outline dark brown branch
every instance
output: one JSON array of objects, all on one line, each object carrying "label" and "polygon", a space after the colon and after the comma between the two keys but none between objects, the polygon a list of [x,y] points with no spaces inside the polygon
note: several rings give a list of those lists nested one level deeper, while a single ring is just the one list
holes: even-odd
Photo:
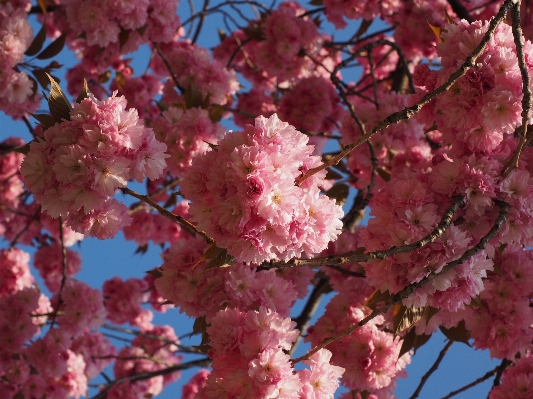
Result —
[{"label": "dark brown branch", "polygon": [[394,295],[392,300],[395,303],[406,298],[418,289],[443,274],[464,262],[485,248],[489,241],[496,236],[501,227],[505,221],[509,212],[509,205],[503,201],[493,200],[500,209],[499,214],[494,223],[490,231],[482,238],[480,240],[477,245],[467,250],[460,258],[445,265],[439,273],[432,274],[424,278],[417,283],[412,284],[398,294]]},{"label": "dark brown branch", "polygon": [[484,375],[480,377],[472,382],[456,390],[451,392],[447,395],[442,398],[443,399],[448,399],[475,386],[485,381],[491,377],[498,372],[498,371],[501,366],[498,366],[494,369],[489,371]]},{"label": "dark brown branch", "polygon": [[359,272],[355,272],[347,269],[343,269],[342,267],[335,265],[327,265],[324,267],[327,267],[349,276],[361,278],[365,278],[366,277],[364,273]]},{"label": "dark brown branch", "polygon": [[192,40],[192,43],[196,43],[200,33],[207,14],[207,12],[209,5],[209,0],[204,0],[204,5],[202,11],[199,13],[200,19],[197,26],[195,33]]},{"label": "dark brown branch", "polygon": [[61,217],[58,218],[59,228],[59,235],[61,248],[62,266],[62,276],[59,290],[58,295],[57,304],[52,317],[50,328],[54,328],[53,327],[56,321],[57,314],[60,308],[63,303],[62,297],[62,293],[64,289],[66,283],[67,275],[66,271],[67,267],[67,256],[66,249],[64,244],[63,225],[63,221]]},{"label": "dark brown branch", "polygon": [[141,336],[163,342],[163,343],[176,346],[179,350],[181,352],[191,353],[202,354],[202,352],[192,347],[183,346],[175,341],[166,338],[156,334],[144,333],[140,331],[133,329],[124,327],[116,326],[106,323],[101,327],[110,330],[120,332],[127,334],[131,334],[137,336]]},{"label": "dark brown branch", "polygon": [[335,165],[339,162],[352,151],[364,142],[368,140],[376,133],[388,127],[401,121],[410,119],[413,115],[417,114],[422,108],[439,95],[445,92],[460,78],[465,75],[468,70],[473,67],[476,60],[484,51],[497,26],[505,17],[514,0],[506,0],[495,17],[491,20],[487,31],[470,56],[468,56],[461,66],[440,86],[431,92],[427,94],[420,100],[413,105],[402,110],[394,113],[377,123],[371,131],[363,135],[359,139],[345,147],[338,156],[333,158],[319,166],[310,170],[298,180],[298,184],[300,184],[311,176],[328,167]]},{"label": "dark brown branch", "polygon": [[430,377],[438,368],[441,362],[451,346],[454,341],[449,340],[440,352],[436,360],[429,370],[423,375],[419,384],[415,391],[409,399],[416,399],[419,395],[422,389],[427,381]]},{"label": "dark brown branch", "polygon": [[329,282],[329,278],[320,278],[317,282],[306,303],[300,314],[294,321],[296,321],[296,327],[294,327],[300,331],[300,333],[289,351],[289,355],[292,355],[296,349],[302,338],[302,337],[306,330],[312,317],[316,311],[320,302],[322,296],[330,289]]},{"label": "dark brown branch", "polygon": [[523,44],[524,36],[521,28],[520,7],[521,0],[517,0],[516,4],[513,5],[511,14],[512,16],[512,28],[513,36],[517,53],[519,67],[522,79],[522,89],[523,93],[522,104],[522,124],[519,129],[520,141],[512,159],[504,170],[502,176],[507,177],[514,169],[518,167],[518,163],[520,156],[524,149],[533,138],[532,133],[528,134],[529,115],[532,105],[532,95],[530,87],[531,82],[526,63],[524,53],[524,46]]},{"label": "dark brown branch", "polygon": [[456,212],[464,205],[465,201],[464,196],[459,196],[454,198],[452,203],[446,211],[438,225],[433,229],[431,233],[424,237],[420,240],[408,245],[400,246],[394,246],[386,250],[377,251],[364,254],[360,254],[356,251],[352,251],[344,254],[333,255],[311,259],[293,259],[287,262],[271,262],[270,265],[278,268],[289,267],[297,267],[304,266],[319,267],[333,264],[336,265],[358,262],[367,262],[377,260],[382,260],[396,254],[411,252],[421,248],[433,242],[441,236],[450,225]]},{"label": "dark brown branch", "polygon": [[90,399],[102,399],[106,398],[109,390],[115,385],[119,384],[123,382],[132,382],[144,380],[159,376],[167,375],[179,371],[195,367],[209,367],[211,363],[211,359],[207,358],[202,358],[202,359],[191,361],[186,363],[182,363],[177,365],[160,370],[151,372],[146,372],[120,378],[109,383],[105,385],[105,388],[99,393]]},{"label": "dark brown branch", "polygon": [[[504,358],[501,362],[495,377],[493,383],[491,390],[500,385],[501,375],[502,377],[503,372],[508,366],[512,364],[513,363],[506,358]],[[490,399],[490,393],[489,391],[489,395],[486,399]]]},{"label": "dark brown branch", "polygon": [[174,214],[158,204],[154,201],[148,196],[139,194],[132,190],[125,187],[120,190],[125,194],[130,195],[148,204],[158,211],[162,215],[168,218],[181,225],[185,229],[193,234],[199,234],[210,244],[214,243],[214,240],[205,233],[205,232],[197,230],[195,226],[190,222],[184,218],[180,216]]},{"label": "dark brown branch", "polygon": [[176,77],[172,71],[172,69],[168,61],[161,51],[159,46],[158,43],[153,43],[154,46],[158,54],[162,60],[166,67],[173,81],[176,88],[182,93],[184,92],[184,88],[180,86],[180,85]]}]

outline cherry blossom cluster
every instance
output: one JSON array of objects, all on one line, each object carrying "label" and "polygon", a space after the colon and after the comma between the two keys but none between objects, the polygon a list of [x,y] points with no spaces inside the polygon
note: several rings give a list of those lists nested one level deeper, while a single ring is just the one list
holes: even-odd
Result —
[{"label": "cherry blossom cluster", "polygon": [[[379,167],[386,171],[393,169],[396,175],[400,163],[406,163],[411,168],[423,168],[428,166],[431,150],[424,136],[424,126],[412,118],[400,123],[392,125],[373,136],[370,141],[373,145]],[[367,131],[371,130],[378,122],[390,114],[406,107],[412,100],[413,96],[379,90],[377,93],[379,108],[369,101],[356,96],[350,97],[350,101],[357,111],[357,115]],[[367,146],[361,145],[349,154],[347,165],[355,181],[356,188],[365,189],[370,182],[372,170],[370,152]],[[341,120],[341,144],[346,145],[351,143],[361,137],[362,133],[348,110],[344,110]],[[386,183],[383,179],[378,178],[378,188]]]},{"label": "cherry blossom cluster", "polygon": [[131,278],[125,281],[118,277],[114,277],[104,283],[102,291],[105,299],[105,307],[107,311],[107,319],[116,324],[128,323],[134,326],[139,326],[146,329],[150,327],[153,314],[149,310],[142,308],[142,304],[148,301],[149,295],[148,290],[149,286],[147,282],[141,279]]},{"label": "cherry blossom cluster", "polygon": [[225,132],[224,128],[218,123],[214,123],[210,117],[208,109],[196,108],[185,109],[172,106],[153,121],[152,125],[157,139],[166,144],[168,149],[167,153],[170,157],[167,161],[167,172],[174,177],[179,177],[185,170],[191,166],[192,160],[195,156],[201,155],[208,151],[211,145],[216,145],[223,136]]},{"label": "cherry blossom cluster", "polygon": [[356,0],[347,1],[333,0],[324,0],[325,11],[324,12],[328,20],[334,24],[336,28],[343,28],[347,25],[344,18],[355,20],[362,18],[367,20],[371,20],[378,16],[384,19],[399,10],[402,2],[398,0],[387,0],[383,1],[377,0],[373,0],[364,2],[360,2]]},{"label": "cherry blossom cluster", "polygon": [[114,96],[100,102],[91,95],[74,106],[70,112],[71,120],[58,123],[44,131],[44,139],[31,143],[30,150],[21,167],[24,182],[45,211],[52,217],[63,217],[75,231],[95,236],[101,239],[112,237],[123,227],[130,222],[126,207],[112,198],[116,189],[125,186],[130,179],[141,181],[146,177],[153,179],[159,177],[165,166],[166,146],[156,140],[152,130],[145,127],[139,120],[136,109],[126,109],[126,99]]},{"label": "cherry blossom cluster", "polygon": [[16,8],[10,2],[4,2],[0,4],[0,85],[2,89],[0,92],[0,110],[15,118],[20,118],[27,112],[33,112],[39,107],[40,96],[35,94],[33,83],[25,71],[16,70],[16,66],[23,61],[25,52],[31,44],[33,37],[33,31],[27,19],[27,13],[21,8]]},{"label": "cherry blossom cluster", "polygon": [[[116,361],[113,369],[116,380],[141,373],[156,372],[180,363],[182,357],[174,353],[178,350],[179,340],[170,326],[165,325],[142,329],[142,334],[137,336],[129,346],[123,348],[118,352]],[[174,372],[131,383],[125,382],[114,385],[106,395],[111,399],[120,399],[124,398],[141,399],[158,395],[166,385],[180,378],[180,372]]]},{"label": "cherry blossom cluster", "polygon": [[[36,251],[33,263],[35,268],[36,268],[43,279],[46,286],[51,293],[57,293],[59,290],[63,276],[62,251],[61,245],[57,242],[55,242],[48,246],[43,246]],[[70,279],[76,275],[81,269],[81,259],[79,253],[68,248],[65,248],[66,256],[66,263],[65,276]]]},{"label": "cherry blossom cluster", "polygon": [[[458,258],[489,232],[500,210],[492,200],[500,198],[511,205],[511,211],[498,236],[499,243],[531,245],[531,214],[528,200],[533,195],[530,184],[530,172],[524,170],[530,163],[531,151],[524,152],[523,164],[503,180],[500,175],[516,146],[516,141],[509,137],[521,120],[521,82],[511,29],[508,25],[500,24],[485,51],[474,68],[419,114],[419,121],[425,123],[426,127],[436,126],[440,134],[433,134],[442,148],[431,155],[427,152],[419,152],[419,169],[410,162],[397,163],[394,156],[391,180],[381,188],[371,204],[375,217],[369,221],[368,228],[362,232],[362,246],[371,251],[415,242],[430,233],[456,195],[465,196],[467,205],[456,214],[457,221],[434,243],[412,252],[369,263],[364,267],[370,284],[393,293],[433,273],[439,273],[444,265]],[[461,310],[484,289],[484,280],[493,268],[494,247],[490,243],[487,248],[418,290],[403,303],[407,305],[423,306],[429,305],[455,312]],[[425,93],[434,89],[471,53],[488,27],[488,23],[462,21],[457,24],[449,24],[436,51],[442,56],[443,69],[434,72],[421,63],[415,70],[415,84]],[[530,54],[531,43],[525,42],[526,54]]]},{"label": "cherry blossom cluster", "polygon": [[290,357],[283,351],[290,349],[299,332],[294,329],[295,323],[288,319],[283,319],[276,313],[262,307],[257,311],[242,312],[236,309],[221,310],[213,319],[207,330],[209,334],[211,347],[209,354],[213,361],[213,371],[209,374],[205,387],[200,388],[196,398],[267,397],[290,398],[331,399],[338,386],[338,380],[342,375],[345,369],[330,364],[331,353],[326,349],[320,350],[303,363],[311,368],[294,372],[290,362]]},{"label": "cherry blossom cluster", "polygon": [[288,93],[286,93],[283,97],[279,105],[278,111],[281,119],[301,130],[316,132],[332,132],[335,128],[335,124],[340,117],[342,110],[339,104],[340,100],[334,87],[329,80],[322,77],[314,76],[300,80]]},{"label": "cherry blossom cluster", "polygon": [[208,262],[200,260],[208,248],[203,238],[180,240],[167,251],[164,256],[165,261],[159,270],[162,275],[155,280],[155,286],[162,297],[179,307],[181,311],[192,317],[200,317],[205,316],[208,321],[220,310],[227,306],[243,310],[254,309],[260,306],[270,309],[285,317],[289,316],[290,309],[298,297],[303,298],[307,293],[307,287],[313,275],[311,270],[303,270],[286,273],[278,276],[275,270],[263,270],[259,271],[245,265],[235,265],[229,268],[207,268]]},{"label": "cherry blossom cluster", "polygon": [[272,11],[259,21],[255,21],[243,30],[237,30],[225,39],[214,51],[215,57],[228,64],[260,88],[273,88],[277,84],[284,84],[298,78],[306,77],[313,73],[317,68],[306,55],[319,58],[327,58],[330,54],[321,52],[324,36],[320,34],[314,21],[309,17],[302,17],[306,10],[299,4],[295,2],[283,2],[277,9]]},{"label": "cherry blossom cluster", "polygon": [[[86,395],[88,378],[92,378],[109,365],[110,360],[98,359],[98,355],[104,357],[113,352],[110,342],[101,335],[88,329],[100,326],[105,319],[105,311],[101,294],[83,283],[68,279],[60,295],[56,294],[52,302],[32,284],[33,280],[24,281],[24,270],[28,271],[29,255],[16,248],[8,250],[2,250],[0,256],[3,263],[2,270],[12,271],[0,279],[5,285],[11,285],[11,289],[7,291],[3,288],[0,292],[0,326],[2,330],[0,356],[2,360],[0,364],[0,396],[5,397],[44,397],[55,399],[70,397],[78,398]],[[40,329],[51,317],[58,325],[39,337]],[[15,277],[19,280],[19,284],[12,285]],[[51,253],[51,261],[58,255]]]},{"label": "cherry blossom cluster", "polygon": [[[406,353],[402,357],[398,358],[402,342],[390,332],[384,331],[389,325],[383,316],[378,316],[348,336],[334,342],[327,347],[332,353],[332,362],[346,369],[341,381],[349,390],[367,391],[380,397],[386,393],[391,395],[395,386],[395,380],[400,377],[405,377],[404,369],[410,361],[410,355]],[[354,277],[347,277],[341,285],[337,286],[338,294],[327,304],[325,312],[313,326],[308,329],[308,335],[306,339],[315,346],[327,338],[341,332],[357,323],[372,311],[362,304],[372,292],[365,279]]]},{"label": "cherry blossom cluster", "polygon": [[[141,247],[146,245],[151,241],[156,244],[161,245],[168,243],[172,244],[183,238],[184,236],[189,234],[182,229],[176,222],[158,213],[151,213],[145,209],[136,210],[130,215],[132,220],[130,225],[123,228],[124,237],[128,240],[133,240]],[[188,217],[188,202],[182,201],[172,209],[172,213],[179,216]]]},{"label": "cherry blossom cluster", "polygon": [[[121,32],[130,32],[130,34],[140,34],[143,40],[157,42],[171,41],[180,23],[179,18],[176,13],[178,3],[159,0],[141,0],[134,2],[125,2],[109,0],[99,1],[63,0],[67,22],[73,38],[84,34],[87,46],[98,46],[104,48],[111,44],[119,42]],[[141,35],[138,30],[144,31]]]},{"label": "cherry blossom cluster", "polygon": [[473,344],[476,348],[489,349],[492,357],[512,359],[515,354],[521,352],[525,348],[530,350],[533,337],[533,332],[531,328],[533,324],[533,310],[530,306],[530,301],[533,291],[532,287],[533,275],[533,254],[515,245],[508,245],[501,251],[496,251],[494,261],[497,268],[489,280],[485,282],[485,290],[479,295],[483,305],[483,308],[467,308],[464,316],[467,328],[469,329],[474,340]]},{"label": "cherry blossom cluster", "polygon": [[[430,127],[434,121],[443,135],[442,141],[447,144],[455,143],[452,150],[457,155],[467,151],[485,153],[494,151],[502,142],[521,122],[521,112],[522,82],[511,27],[505,24],[499,24],[484,52],[476,61],[476,65],[472,68],[448,90],[431,103],[421,115],[421,119]],[[442,42],[437,45],[437,52],[441,57],[443,68],[437,71],[430,70],[426,64],[419,64],[415,71],[415,84],[420,87],[420,93],[426,93],[443,83],[452,72],[470,55],[481,39],[482,35],[487,30],[489,22],[477,21],[469,25],[464,19],[456,24],[448,24],[442,35]],[[533,47],[527,40],[524,45],[529,71],[533,70],[533,65],[530,61],[533,57]]]},{"label": "cherry blossom cluster", "polygon": [[161,57],[156,57],[151,65],[155,73],[161,76],[168,76],[170,73],[172,77],[176,79],[180,87],[184,90],[197,90],[201,96],[201,100],[208,99],[209,104],[226,104],[229,96],[235,93],[239,86],[238,82],[233,71],[229,71],[218,59],[211,60],[211,56],[207,50],[199,46],[188,41],[171,41],[173,42],[161,44],[160,48],[164,58],[170,66],[170,72]]},{"label": "cherry blossom cluster", "polygon": [[[308,138],[274,115],[269,118],[258,117],[254,126],[249,125],[243,132],[229,133],[219,144],[216,149],[194,159],[191,168],[186,171],[181,182],[181,192],[192,201],[189,211],[198,228],[213,237],[219,246],[227,249],[229,253],[241,261],[258,263],[272,259],[288,259],[304,252],[310,255],[321,251],[340,234],[342,209],[326,196],[320,195],[319,187],[326,172],[315,175],[301,186],[295,185],[295,180],[307,170],[320,164],[320,158],[312,155],[313,148],[307,145]],[[211,165],[220,165],[216,169]]]},{"label": "cherry blossom cluster", "polygon": [[[20,165],[23,159],[23,155],[19,153],[12,151],[0,157],[0,203],[6,207],[12,209],[16,209],[19,204],[19,196],[23,193],[24,188],[19,171]],[[16,138],[8,138],[0,143],[0,146],[10,148],[22,147],[24,144],[23,140]],[[1,208],[0,213],[0,220],[5,220],[10,218],[13,214]]]},{"label": "cherry blossom cluster", "polygon": [[34,280],[29,268],[29,254],[17,248],[13,248],[9,249],[4,249],[0,250],[0,297],[12,294],[23,289],[23,288],[32,286]]}]

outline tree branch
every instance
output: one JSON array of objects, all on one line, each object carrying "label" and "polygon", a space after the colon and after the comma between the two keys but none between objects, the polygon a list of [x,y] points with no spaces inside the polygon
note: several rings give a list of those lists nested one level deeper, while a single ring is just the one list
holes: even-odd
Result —
[{"label": "tree branch", "polygon": [[123,382],[132,382],[144,380],[159,376],[167,375],[182,370],[195,367],[209,367],[211,363],[211,359],[207,358],[203,358],[201,359],[192,361],[185,363],[183,363],[160,370],[151,372],[146,372],[120,378],[116,380],[112,381],[108,384],[106,384],[104,389],[99,393],[90,399],[102,399],[106,398],[109,390],[115,385],[119,384]]},{"label": "tree branch", "polygon": [[174,214],[158,204],[154,201],[148,196],[139,194],[132,190],[126,187],[120,188],[123,193],[130,195],[150,205],[164,216],[169,218],[183,227],[188,231],[192,232],[192,234],[199,234],[210,244],[214,243],[214,240],[205,233],[205,232],[197,230],[195,226],[190,222],[184,218],[180,216]]},{"label": "tree branch", "polygon": [[436,360],[429,370],[423,375],[419,384],[415,391],[409,399],[416,399],[419,395],[423,387],[429,378],[438,368],[441,362],[454,341],[449,340],[444,347],[440,352]]}]

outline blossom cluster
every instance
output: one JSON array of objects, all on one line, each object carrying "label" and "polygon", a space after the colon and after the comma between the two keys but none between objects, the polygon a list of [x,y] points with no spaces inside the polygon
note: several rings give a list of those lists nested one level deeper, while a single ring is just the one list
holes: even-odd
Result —
[{"label": "blossom cluster", "polygon": [[[367,391],[374,394],[393,393],[396,379],[405,376],[404,368],[410,361],[410,355],[406,354],[398,358],[402,342],[398,337],[394,337],[391,332],[385,331],[387,326],[385,317],[378,316],[349,335],[328,345],[328,349],[332,352],[332,362],[346,369],[341,381],[344,386],[351,390]],[[308,335],[306,339],[314,346],[356,324],[372,311],[362,303],[372,294],[372,289],[363,278],[348,277],[341,286],[337,286],[338,293],[326,306],[326,310],[316,323],[308,329]]]},{"label": "blossom cluster", "polygon": [[213,361],[213,370],[207,378],[205,387],[201,388],[195,397],[199,399],[242,397],[273,397],[282,398],[331,399],[338,386],[338,381],[345,369],[330,364],[331,353],[326,349],[322,349],[303,362],[309,369],[294,371],[290,363],[290,357],[283,351],[289,349],[299,333],[294,327],[295,323],[288,319],[283,319],[276,313],[262,307],[257,311],[242,312],[236,309],[221,310],[213,319],[207,330],[209,334],[211,347],[209,354]]},{"label": "blossom cluster", "polygon": [[104,48],[113,43],[119,42],[121,32],[127,31],[133,34],[139,34],[138,30],[143,29],[142,39],[154,42],[163,42],[172,40],[180,22],[179,18],[176,13],[178,3],[159,0],[141,0],[133,2],[126,2],[109,0],[99,1],[66,0],[62,2],[65,7],[66,18],[73,38],[84,34],[87,46],[97,46]]},{"label": "blossom cluster", "polygon": [[139,120],[136,109],[126,109],[126,100],[122,97],[113,96],[102,102],[90,95],[70,110],[70,120],[55,124],[44,132],[44,139],[31,143],[30,150],[21,167],[21,173],[28,188],[47,213],[54,218],[63,217],[75,231],[95,236],[101,239],[112,237],[123,227],[130,222],[126,207],[112,198],[116,189],[125,186],[130,179],[141,181],[146,177],[153,179],[159,177],[165,166],[166,146],[156,140],[152,130],[145,127]]},{"label": "blossom cluster", "polygon": [[[342,209],[326,196],[320,195],[319,187],[326,172],[315,175],[299,187],[294,182],[304,172],[320,164],[319,157],[310,155],[314,149],[307,145],[308,138],[274,115],[269,118],[258,117],[254,126],[249,125],[243,132],[229,133],[219,144],[216,149],[194,159],[191,168],[184,173],[181,182],[181,192],[192,201],[189,211],[198,228],[213,237],[219,246],[227,249],[229,253],[241,261],[258,263],[273,259],[288,259],[304,252],[310,255],[321,251],[340,233]],[[220,165],[216,169],[211,165]]]},{"label": "blossom cluster", "polygon": [[[181,356],[175,354],[180,343],[171,326],[164,326],[154,326],[142,329],[143,334],[136,337],[129,346],[122,348],[119,352],[114,367],[114,374],[117,379],[133,376],[139,373],[147,373],[160,371],[181,363]],[[180,376],[180,372],[176,371],[151,378],[130,383],[126,381],[115,385],[109,390],[107,397],[111,399],[134,398],[139,399],[156,396],[162,391],[165,386],[177,380]]]},{"label": "blossom cluster", "polygon": [[302,270],[296,273],[287,273],[279,275],[275,270],[257,270],[245,265],[235,265],[230,268],[208,268],[208,262],[201,260],[208,247],[202,238],[193,239],[182,239],[170,248],[163,256],[165,261],[158,270],[161,274],[154,283],[158,293],[164,298],[179,307],[181,311],[192,317],[205,317],[208,322],[217,312],[225,307],[237,308],[243,310],[250,310],[262,306],[276,312],[285,318],[290,315],[290,309],[298,297],[303,298],[307,293],[307,287],[313,275],[311,270]]},{"label": "blossom cluster", "polygon": [[33,112],[38,108],[40,96],[36,95],[34,89],[34,83],[29,77],[27,73],[14,68],[23,61],[25,52],[31,44],[33,37],[33,31],[27,19],[27,13],[21,8],[16,8],[9,2],[0,4],[0,86],[2,89],[0,92],[0,110],[15,118],[20,118],[27,112]]},{"label": "blossom cluster", "polygon": [[162,55],[170,67],[170,71],[160,57],[155,57],[151,65],[155,73],[161,76],[168,76],[169,74],[175,78],[180,87],[184,90],[192,90],[196,89],[200,94],[202,100],[207,98],[210,104],[226,104],[228,97],[235,93],[239,86],[238,82],[232,70],[228,70],[219,60],[215,59],[211,60],[211,56],[207,50],[199,46],[188,41],[174,41],[165,43],[160,46]]}]

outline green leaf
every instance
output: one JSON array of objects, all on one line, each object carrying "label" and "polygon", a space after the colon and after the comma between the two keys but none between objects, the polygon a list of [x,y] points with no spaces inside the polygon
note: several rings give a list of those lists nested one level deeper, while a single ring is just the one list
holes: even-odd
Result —
[{"label": "green leaf", "polygon": [[425,307],[414,307],[408,308],[401,303],[397,303],[394,307],[393,312],[393,332],[395,336],[401,332],[415,325],[423,316],[425,312]]},{"label": "green leaf", "polygon": [[41,28],[24,54],[27,56],[33,56],[35,55],[41,50],[46,38],[46,28],[44,24],[43,24]]},{"label": "green leaf", "polygon": [[52,127],[52,126],[56,124],[56,121],[51,115],[47,114],[29,114],[34,118],[42,125],[46,128]]},{"label": "green leaf", "polygon": [[336,203],[336,204],[341,206],[345,203],[349,193],[349,187],[347,184],[343,183],[337,183],[326,192],[326,194],[329,198],[334,199],[335,199]]},{"label": "green leaf", "polygon": [[470,332],[466,328],[464,320],[461,320],[457,326],[448,329],[441,326],[440,329],[445,336],[452,341],[461,342],[466,344],[467,346],[471,346],[468,341],[470,338]]},{"label": "green leaf", "polygon": [[86,79],[84,79],[84,84],[82,90],[76,99],[75,103],[81,103],[84,99],[88,98],[90,91],[88,87],[88,84]]},{"label": "green leaf", "polygon": [[48,103],[50,111],[55,120],[60,123],[64,120],[70,120],[70,112],[72,108],[70,103],[57,82],[52,76],[45,72],[49,80],[51,85],[50,94],[48,99]]},{"label": "green leaf", "polygon": [[402,346],[399,353],[399,357],[410,351],[413,348],[416,354],[416,350],[422,346],[430,339],[431,335],[421,334],[423,335],[416,335],[414,327],[404,336]]},{"label": "green leaf", "polygon": [[46,59],[51,58],[55,56],[60,53],[63,48],[65,44],[66,38],[66,33],[64,33],[61,35],[44,49],[38,56],[37,54],[37,59]]}]

